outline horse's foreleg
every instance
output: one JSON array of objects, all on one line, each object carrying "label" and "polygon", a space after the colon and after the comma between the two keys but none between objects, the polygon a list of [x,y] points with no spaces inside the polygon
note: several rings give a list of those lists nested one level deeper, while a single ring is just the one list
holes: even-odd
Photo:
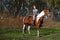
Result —
[{"label": "horse's foreleg", "polygon": [[30,35],[30,26],[28,26],[28,31]]},{"label": "horse's foreleg", "polygon": [[37,29],[37,35],[39,38],[39,29]]},{"label": "horse's foreleg", "polygon": [[24,35],[25,24],[23,26],[23,33]]}]

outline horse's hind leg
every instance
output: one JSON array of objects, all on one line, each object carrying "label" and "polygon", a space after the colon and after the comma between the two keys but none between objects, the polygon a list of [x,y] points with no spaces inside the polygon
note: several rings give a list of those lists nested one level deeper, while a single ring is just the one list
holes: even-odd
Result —
[{"label": "horse's hind leg", "polygon": [[24,35],[25,24],[23,26],[23,33]]},{"label": "horse's hind leg", "polygon": [[28,26],[28,31],[30,35],[30,26]]}]

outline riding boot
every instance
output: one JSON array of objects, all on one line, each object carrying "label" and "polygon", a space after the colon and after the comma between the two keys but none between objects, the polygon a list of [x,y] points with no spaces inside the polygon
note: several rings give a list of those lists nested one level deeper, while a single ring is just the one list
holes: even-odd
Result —
[{"label": "riding boot", "polygon": [[33,22],[33,25],[35,25],[35,19]]}]

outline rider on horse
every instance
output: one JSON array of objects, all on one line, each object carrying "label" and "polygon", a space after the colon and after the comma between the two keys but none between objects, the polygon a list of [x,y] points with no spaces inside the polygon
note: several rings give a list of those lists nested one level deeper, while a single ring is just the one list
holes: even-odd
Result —
[{"label": "rider on horse", "polygon": [[35,20],[37,13],[38,15],[38,10],[34,4],[33,7],[33,21]]}]

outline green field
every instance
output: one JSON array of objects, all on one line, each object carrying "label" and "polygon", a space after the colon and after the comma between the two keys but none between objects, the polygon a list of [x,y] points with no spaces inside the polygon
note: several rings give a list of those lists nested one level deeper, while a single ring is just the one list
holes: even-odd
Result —
[{"label": "green field", "polygon": [[[60,33],[60,30],[54,29],[41,28],[40,31],[40,37],[37,37],[36,34],[36,29],[31,29],[31,34],[28,34],[27,30],[26,32],[25,30],[25,34],[22,34],[22,31],[18,30],[5,29],[0,29],[0,40],[44,40],[45,36],[47,36],[47,39],[45,40],[53,40],[58,38],[55,37],[54,39],[50,37],[49,37],[46,35],[56,34]],[[58,39],[60,39],[59,37]],[[52,37],[53,37],[53,36],[52,35]],[[58,36],[57,35],[57,37],[58,37]]]}]

